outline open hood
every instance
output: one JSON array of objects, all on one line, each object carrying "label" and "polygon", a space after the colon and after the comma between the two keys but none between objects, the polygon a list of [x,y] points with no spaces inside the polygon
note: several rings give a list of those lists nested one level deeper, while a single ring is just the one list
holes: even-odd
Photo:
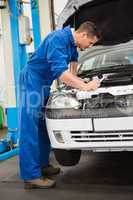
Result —
[{"label": "open hood", "polygon": [[88,20],[93,21],[101,32],[102,34],[102,40],[97,44],[104,45],[113,45],[118,44],[129,41],[129,40],[133,39],[133,10],[132,12],[133,5],[133,1],[131,0],[69,0],[61,14],[58,20],[58,26],[59,28],[63,27],[67,25],[70,25],[76,29],[80,26],[80,24]]}]

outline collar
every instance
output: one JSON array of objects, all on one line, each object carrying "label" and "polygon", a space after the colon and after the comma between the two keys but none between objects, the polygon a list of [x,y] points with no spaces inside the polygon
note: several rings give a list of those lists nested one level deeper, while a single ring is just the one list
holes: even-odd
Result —
[{"label": "collar", "polygon": [[71,30],[70,26],[65,27],[64,29],[67,33],[71,42],[74,47],[77,47],[76,43],[75,43],[73,35],[74,29],[72,28]]}]

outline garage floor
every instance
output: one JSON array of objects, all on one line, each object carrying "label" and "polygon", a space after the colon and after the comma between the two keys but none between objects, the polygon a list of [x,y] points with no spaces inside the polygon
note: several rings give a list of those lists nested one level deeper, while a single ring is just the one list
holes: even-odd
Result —
[{"label": "garage floor", "polygon": [[[23,188],[23,184],[18,175],[17,157],[8,160],[0,163],[0,199],[12,200],[24,200],[42,200],[40,199],[50,200],[62,199],[63,200],[73,199],[105,200],[132,200],[133,198],[133,153],[128,153],[122,152],[124,153],[85,153],[83,154],[79,164],[77,166],[69,168],[63,167],[60,175],[55,177],[57,181],[57,185],[55,189],[43,190],[38,190],[37,189],[35,193],[34,190],[26,191]],[[54,159],[53,155],[51,155],[52,162],[57,164]]]}]

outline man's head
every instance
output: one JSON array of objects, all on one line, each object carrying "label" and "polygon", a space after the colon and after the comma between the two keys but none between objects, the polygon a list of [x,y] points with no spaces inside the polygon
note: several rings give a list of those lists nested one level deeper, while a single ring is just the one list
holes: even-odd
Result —
[{"label": "man's head", "polygon": [[77,46],[78,47],[83,50],[87,48],[91,47],[101,38],[100,34],[95,25],[95,24],[89,21],[85,22],[82,24],[80,26],[74,33],[74,39]]}]

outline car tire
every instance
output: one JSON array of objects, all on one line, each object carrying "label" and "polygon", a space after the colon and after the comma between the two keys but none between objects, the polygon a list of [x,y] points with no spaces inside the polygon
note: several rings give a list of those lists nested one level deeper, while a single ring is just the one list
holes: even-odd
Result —
[{"label": "car tire", "polygon": [[54,149],[54,154],[56,159],[60,165],[65,166],[73,166],[77,164],[78,164],[79,161],[81,156],[81,150],[68,150],[58,149]]}]

